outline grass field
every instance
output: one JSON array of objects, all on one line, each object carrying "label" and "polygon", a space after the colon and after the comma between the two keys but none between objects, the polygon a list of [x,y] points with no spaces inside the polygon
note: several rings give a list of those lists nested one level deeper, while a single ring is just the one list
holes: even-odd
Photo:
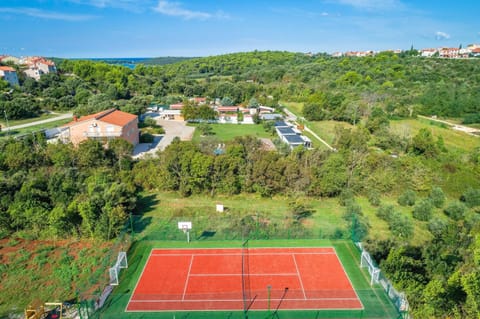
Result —
[{"label": "grass field", "polygon": [[[325,121],[308,121],[304,120],[305,125],[306,125],[321,138],[331,145],[334,140],[335,136],[335,131],[336,127],[349,128],[353,127],[349,123],[331,120]],[[302,117],[303,103],[293,102],[281,102],[281,104],[286,106],[288,109],[298,117]],[[323,147],[323,144],[317,141],[316,146]],[[316,139],[309,136],[312,140],[312,141],[316,141]]]},{"label": "grass field", "polygon": [[[262,125],[232,124],[209,124],[212,129],[212,136],[219,139],[221,141],[227,141],[232,140],[236,137],[250,135],[259,138],[270,138],[272,137],[269,133],[265,131]],[[201,138],[201,132],[197,129],[194,134],[193,138],[193,142],[198,142]]]},{"label": "grass field", "polygon": [[434,137],[435,138],[440,136],[443,138],[445,145],[448,149],[456,149],[465,152],[470,152],[476,147],[480,147],[480,137],[475,137],[459,131],[454,130],[443,124],[437,122],[419,118],[420,119],[410,119],[390,121],[391,130],[401,136],[412,137],[416,135],[420,129],[425,128],[429,129]]}]

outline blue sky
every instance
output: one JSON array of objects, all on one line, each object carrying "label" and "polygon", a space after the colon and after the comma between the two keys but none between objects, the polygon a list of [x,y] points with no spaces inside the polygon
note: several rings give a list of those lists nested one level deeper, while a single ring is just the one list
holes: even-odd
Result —
[{"label": "blue sky", "polygon": [[328,52],[356,50],[378,50],[419,48],[466,45],[480,42],[480,1],[458,1],[430,0],[418,1],[396,0],[278,0],[274,1],[258,0],[174,0],[1,0],[0,5],[0,54],[10,54],[18,56],[39,55],[72,58],[101,57],[207,56],[234,52],[258,50],[282,50],[298,52]]}]

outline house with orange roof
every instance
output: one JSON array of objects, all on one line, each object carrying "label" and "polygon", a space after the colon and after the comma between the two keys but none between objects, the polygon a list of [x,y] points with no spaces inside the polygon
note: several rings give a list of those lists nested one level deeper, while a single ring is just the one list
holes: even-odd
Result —
[{"label": "house with orange roof", "polygon": [[1,78],[6,81],[11,85],[19,85],[19,83],[16,71],[14,68],[7,66],[0,66],[0,78]]},{"label": "house with orange roof", "polygon": [[193,97],[195,98],[191,98],[190,101],[191,101],[198,105],[202,105],[206,104],[207,100],[205,97]]},{"label": "house with orange roof", "polygon": [[60,139],[71,142],[76,145],[87,139],[95,139],[107,142],[111,139],[121,138],[136,146],[139,142],[138,116],[117,110],[113,108],[108,110],[78,118],[74,117],[73,121],[63,126],[67,128],[62,134]]},{"label": "house with orange roof", "polygon": [[26,75],[35,79],[38,80],[40,79],[41,75],[51,73],[56,73],[57,71],[56,67],[54,62],[46,59],[42,57],[29,57],[24,59],[23,63],[27,66],[25,73]]}]

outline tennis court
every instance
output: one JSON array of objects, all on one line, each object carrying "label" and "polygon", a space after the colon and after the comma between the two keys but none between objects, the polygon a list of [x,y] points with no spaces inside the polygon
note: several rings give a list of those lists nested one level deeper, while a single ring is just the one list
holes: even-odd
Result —
[{"label": "tennis court", "polygon": [[364,309],[333,247],[314,248],[250,248],[246,254],[244,249],[224,248],[198,249],[152,249],[144,268],[126,308],[126,312],[183,311],[247,310],[289,310],[330,309],[347,310]]}]

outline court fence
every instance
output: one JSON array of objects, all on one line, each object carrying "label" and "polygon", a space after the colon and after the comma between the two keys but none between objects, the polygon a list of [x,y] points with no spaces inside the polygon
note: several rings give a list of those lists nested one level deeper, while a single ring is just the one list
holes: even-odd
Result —
[{"label": "court fence", "polygon": [[380,284],[393,304],[394,304],[401,318],[406,319],[411,319],[411,316],[409,314],[409,304],[404,292],[399,292],[394,288],[392,283],[386,278],[370,254],[366,251],[361,242],[355,242],[355,246],[358,248],[361,253],[361,261],[360,266],[363,268],[367,268],[371,278],[370,284]]},{"label": "court fence", "polygon": [[[112,286],[108,275],[110,267],[115,264],[119,252],[128,250],[134,242],[157,241],[186,241],[186,236],[182,231],[178,230],[177,223],[181,221],[191,221],[194,227],[190,232],[190,239],[194,241],[255,239],[259,240],[272,239],[355,239],[354,230],[336,229],[328,233],[305,228],[301,223],[294,223],[286,226],[281,223],[269,222],[260,214],[253,214],[233,217],[226,215],[207,216],[193,214],[187,217],[173,216],[151,220],[140,215],[136,216],[132,215],[125,228],[105,257],[105,277],[99,281],[102,288],[95,293],[85,294],[79,294],[78,301],[78,314],[76,318],[83,319],[117,318],[124,312],[125,308],[119,309],[118,313],[105,310],[115,308],[120,304],[127,304],[132,291],[125,291],[120,280],[120,290]],[[398,318],[411,319],[408,313],[408,302],[404,294],[396,290],[391,283],[379,269],[377,265],[360,243],[354,241],[370,274],[374,284],[379,284],[387,294],[391,302],[395,306]],[[374,306],[369,310],[346,311],[342,310],[323,310],[308,312],[307,317],[316,318],[385,318],[380,310],[377,314]],[[214,315],[210,314],[196,313],[195,318],[213,319],[223,317],[244,319],[244,312],[223,312]],[[356,290],[357,294],[364,300],[371,298],[371,290]],[[255,311],[250,314],[249,318],[268,318],[269,313]],[[178,313],[176,318],[184,318],[185,313]],[[277,312],[274,318],[283,318]],[[243,296],[244,300],[249,300],[248,296]],[[155,313],[161,318],[163,314]],[[333,291],[328,294],[336,295]],[[272,296],[276,294],[272,291]]]}]

